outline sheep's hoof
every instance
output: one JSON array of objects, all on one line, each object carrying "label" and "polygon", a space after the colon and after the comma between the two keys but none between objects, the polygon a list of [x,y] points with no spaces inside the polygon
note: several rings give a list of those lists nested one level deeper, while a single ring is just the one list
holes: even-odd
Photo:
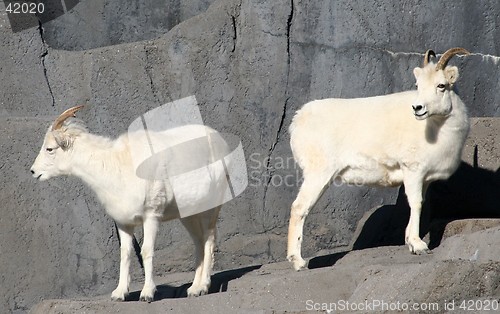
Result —
[{"label": "sheep's hoof", "polygon": [[196,297],[200,296],[205,295],[208,293],[208,287],[196,288],[192,286],[189,289],[188,287],[187,293],[188,297]]},{"label": "sheep's hoof", "polygon": [[294,254],[293,256],[289,256],[288,259],[293,264],[293,268],[297,271],[298,271],[302,270],[306,268],[307,262],[303,259],[300,257],[297,258]]},{"label": "sheep's hoof", "polygon": [[114,290],[111,295],[111,299],[112,301],[121,302],[125,301],[125,300],[128,295],[128,291],[122,292],[118,288]]},{"label": "sheep's hoof", "polygon": [[117,302],[121,302],[125,301],[125,297],[123,296],[113,296],[112,294],[111,299],[112,301]]},{"label": "sheep's hoof", "polygon": [[432,254],[432,251],[428,249],[426,243],[421,240],[416,240],[418,241],[412,241],[414,242],[409,241],[408,245],[411,253],[417,255],[418,255]]},{"label": "sheep's hoof", "polygon": [[414,250],[412,253],[416,255],[421,255],[432,254],[432,251],[430,249],[426,248],[422,250]]},{"label": "sheep's hoof", "polygon": [[111,296],[111,301],[116,302],[121,302],[125,301],[125,298],[123,297],[117,297]]},{"label": "sheep's hoof", "polygon": [[139,300],[143,302],[147,302],[150,303],[154,300],[154,296],[156,292],[156,287],[154,286],[145,286],[141,292]]}]

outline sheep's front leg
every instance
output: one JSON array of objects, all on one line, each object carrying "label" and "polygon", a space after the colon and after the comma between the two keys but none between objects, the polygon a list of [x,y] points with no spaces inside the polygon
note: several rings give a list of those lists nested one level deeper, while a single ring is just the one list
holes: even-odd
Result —
[{"label": "sheep's front leg", "polygon": [[130,256],[132,251],[133,245],[132,243],[133,239],[133,227],[118,226],[118,232],[120,239],[120,248],[121,254],[120,269],[119,282],[117,288],[112,292],[111,299],[115,301],[124,301],[128,295],[129,291],[130,278],[129,274],[130,262]]},{"label": "sheep's front leg", "polygon": [[156,286],[153,280],[153,264],[154,248],[155,240],[159,224],[158,220],[155,218],[147,218],[144,222],[143,227],[144,239],[143,244],[141,250],[141,255],[143,260],[145,276],[145,283],[140,295],[140,301],[152,302],[156,291]]},{"label": "sheep's front leg", "polygon": [[427,188],[427,184],[422,184],[422,180],[410,177],[404,181],[405,186],[405,190],[410,208],[410,219],[405,234],[405,240],[411,252],[418,255],[427,253],[431,253],[427,245],[420,237],[420,218],[424,194]]}]

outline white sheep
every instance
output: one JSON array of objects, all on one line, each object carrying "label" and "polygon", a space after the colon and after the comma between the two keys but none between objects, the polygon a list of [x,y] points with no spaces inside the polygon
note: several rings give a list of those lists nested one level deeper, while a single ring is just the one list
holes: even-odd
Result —
[{"label": "white sheep", "polygon": [[[156,289],[153,279],[152,261],[155,239],[160,222],[179,218],[190,234],[194,241],[196,252],[196,271],[192,286],[188,290],[188,296],[196,296],[208,293],[213,260],[216,232],[216,223],[220,206],[200,213],[182,218],[177,205],[181,198],[183,202],[195,205],[208,197],[214,199],[213,190],[208,189],[198,190],[192,180],[183,186],[183,190],[177,189],[174,194],[168,178],[149,180],[141,178],[137,175],[133,159],[150,154],[146,148],[151,141],[166,142],[173,145],[206,136],[217,134],[214,130],[202,125],[190,125],[174,128],[160,134],[153,132],[124,134],[114,140],[89,133],[81,121],[70,117],[84,106],[78,106],[67,110],[57,118],[47,132],[41,149],[31,169],[33,176],[41,181],[60,175],[73,175],[80,178],[92,188],[108,213],[116,222],[121,242],[121,257],[118,287],[112,292],[111,299],[123,302],[129,292],[130,277],[129,272],[130,258],[133,248],[133,234],[135,226],[143,224],[144,238],[141,251],[145,274],[145,283],[140,295],[140,300],[149,302],[153,300]],[[223,168],[217,168],[221,170],[210,173],[209,179],[218,183],[227,179]],[[165,170],[164,163],[149,169],[151,175]],[[179,160],[193,158],[198,156],[181,156]]]},{"label": "white sheep", "polygon": [[393,187],[404,184],[411,211],[409,222],[405,233],[405,240],[411,252],[417,254],[430,253],[426,243],[421,240],[419,233],[420,214],[427,187],[432,181],[446,179],[456,170],[460,162],[462,149],[469,129],[469,123],[466,107],[454,90],[454,85],[458,77],[458,67],[445,66],[453,55],[470,53],[462,48],[454,48],[445,52],[436,65],[428,59],[436,54],[430,50],[425,55],[423,68],[416,67],[413,72],[417,82],[417,90],[374,97],[353,99],[331,99],[315,100],[304,105],[295,115],[289,129],[291,138],[290,143],[294,158],[303,171],[303,181],[296,199],[292,204],[289,226],[287,257],[297,271],[307,265],[301,255],[304,220],[312,207],[332,180],[340,180],[345,183]]}]

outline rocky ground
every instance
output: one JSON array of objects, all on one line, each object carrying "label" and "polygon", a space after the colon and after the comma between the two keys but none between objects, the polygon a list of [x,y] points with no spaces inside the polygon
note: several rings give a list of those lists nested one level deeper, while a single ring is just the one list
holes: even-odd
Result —
[{"label": "rocky ground", "polygon": [[298,272],[293,271],[287,262],[251,266],[219,272],[213,275],[213,283],[209,294],[198,298],[186,298],[186,291],[192,279],[192,273],[173,273],[157,279],[158,289],[157,300],[149,304],[138,302],[141,285],[134,285],[128,301],[121,303],[111,302],[108,295],[95,298],[86,298],[66,300],[45,300],[32,308],[31,314],[48,313],[301,313],[311,311],[336,312],[347,307],[354,312],[394,312],[398,310],[437,313],[456,313],[477,312],[492,313],[497,309],[500,296],[500,220],[484,219],[454,220],[442,230],[441,244],[433,250],[433,255],[412,256],[404,246],[386,246],[317,256],[309,260],[309,269]]}]

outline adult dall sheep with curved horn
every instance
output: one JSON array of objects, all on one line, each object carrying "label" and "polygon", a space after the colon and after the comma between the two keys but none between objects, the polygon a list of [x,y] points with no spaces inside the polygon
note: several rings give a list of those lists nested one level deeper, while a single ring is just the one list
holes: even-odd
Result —
[{"label": "adult dall sheep with curved horn", "polygon": [[[149,302],[153,300],[156,289],[153,279],[153,267],[152,263],[155,239],[160,222],[179,218],[190,234],[195,244],[196,267],[195,276],[192,286],[187,290],[188,296],[196,296],[208,293],[213,265],[216,230],[216,223],[220,206],[183,216],[178,205],[180,200],[195,206],[201,202],[218,197],[214,191],[212,183],[217,187],[223,186],[227,181],[225,170],[221,167],[208,169],[207,178],[190,176],[181,188],[175,188],[175,196],[170,179],[154,178],[150,180],[138,176],[134,162],[134,157],[148,157],[149,141],[165,143],[169,148],[196,139],[208,139],[208,147],[213,148],[211,139],[217,137],[217,131],[203,125],[186,125],[169,129],[164,132],[130,132],[122,135],[114,140],[89,133],[82,121],[73,118],[75,113],[84,106],[76,106],[65,111],[55,120],[47,132],[41,149],[31,169],[33,176],[42,181],[59,175],[73,175],[83,180],[96,194],[108,213],[116,223],[121,243],[121,254],[119,282],[111,296],[113,300],[122,301],[126,298],[129,292],[130,277],[129,272],[131,254],[133,250],[133,234],[135,226],[144,225],[144,238],[141,251],[145,275],[145,283],[140,295],[140,300]],[[207,150],[207,156],[176,156],[180,161],[195,157],[212,162],[214,150]],[[158,164],[151,167],[154,175],[165,169],[164,164]],[[227,148],[225,142],[219,142],[218,148],[222,151]],[[203,188],[197,189],[199,181],[203,184]],[[190,152],[200,152],[194,149]],[[212,180],[209,184],[205,180]]]},{"label": "adult dall sheep with curved horn", "polygon": [[292,205],[289,226],[287,257],[297,271],[307,265],[301,255],[304,219],[331,180],[341,180],[346,183],[382,186],[398,186],[403,184],[411,210],[409,222],[405,234],[405,239],[411,253],[419,254],[431,252],[419,236],[419,228],[421,208],[427,187],[432,181],[446,179],[455,172],[460,162],[462,149],[469,130],[469,123],[466,106],[455,92],[454,85],[458,78],[458,67],[446,65],[453,55],[470,53],[462,48],[452,48],[443,54],[437,64],[430,61],[431,56],[436,56],[430,49],[425,55],[423,68],[417,67],[413,71],[418,86],[416,91],[409,91],[374,97],[351,99],[331,99],[315,100],[304,105],[295,115],[289,129],[291,147],[294,158],[303,171],[303,181],[298,194]]}]

